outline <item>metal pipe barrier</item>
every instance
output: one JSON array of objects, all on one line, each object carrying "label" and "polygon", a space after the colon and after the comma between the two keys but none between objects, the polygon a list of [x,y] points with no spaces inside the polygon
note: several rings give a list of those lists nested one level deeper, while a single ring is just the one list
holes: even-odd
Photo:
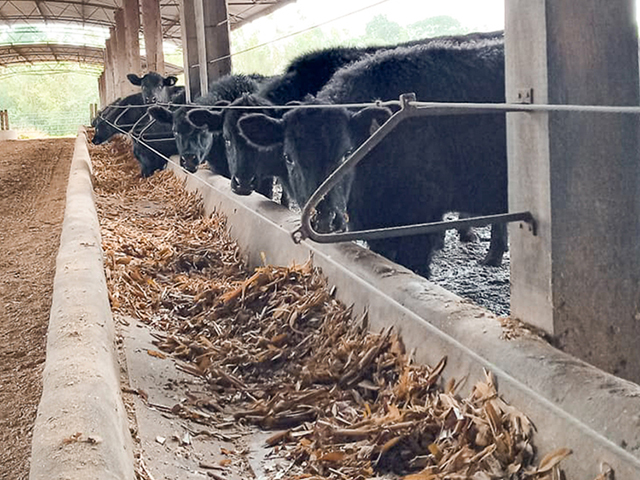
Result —
[{"label": "metal pipe barrier", "polygon": [[367,230],[333,233],[319,233],[314,230],[311,221],[315,208],[329,191],[342,181],[344,177],[382,141],[399,123],[408,118],[418,116],[433,115],[470,114],[496,113],[496,109],[486,108],[487,104],[476,104],[472,107],[468,104],[462,104],[461,108],[448,108],[439,103],[429,104],[417,104],[415,94],[401,94],[400,101],[400,110],[395,113],[377,130],[325,180],[311,196],[302,210],[300,227],[291,233],[293,241],[297,243],[307,238],[319,243],[331,243],[355,240],[366,240],[431,233],[452,229],[476,226],[482,226],[494,223],[502,223],[522,221],[530,224],[530,232],[536,235],[536,226],[532,215],[529,211],[506,214],[502,214],[480,217],[472,217],[462,220],[426,223],[413,225]]},{"label": "metal pipe barrier", "polygon": [[[302,210],[300,227],[291,233],[293,241],[297,243],[307,238],[319,243],[345,242],[358,239],[367,240],[399,236],[406,236],[438,232],[445,230],[489,225],[495,223],[523,222],[528,223],[531,234],[536,235],[536,223],[530,211],[467,218],[453,221],[446,221],[368,230],[324,234],[316,232],[311,225],[311,217],[321,199],[353,168],[404,119],[414,116],[462,115],[475,114],[555,112],[640,114],[640,106],[555,105],[526,103],[528,98],[523,98],[523,103],[467,103],[445,102],[417,102],[414,94],[403,94],[399,101],[330,105],[274,105],[267,107],[273,109],[316,108],[364,108],[370,106],[400,106],[400,110],[395,113],[328,177],[312,195]],[[167,138],[144,138],[143,134],[153,122],[146,125],[138,136],[123,130],[100,115],[104,121],[171,163],[176,163],[150,146],[146,142],[170,140]],[[246,110],[263,110],[265,106],[216,106],[193,104],[181,104],[163,103],[162,106],[201,108],[213,110],[239,109]],[[115,105],[111,107],[125,109],[115,120],[119,120],[128,108],[145,108],[150,105],[137,105],[125,106]],[[138,125],[141,119],[132,126],[133,131]]]}]

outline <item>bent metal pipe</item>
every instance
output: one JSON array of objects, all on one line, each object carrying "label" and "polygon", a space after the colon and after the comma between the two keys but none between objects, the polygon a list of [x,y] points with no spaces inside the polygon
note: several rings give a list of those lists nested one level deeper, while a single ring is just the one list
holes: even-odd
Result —
[{"label": "bent metal pipe", "polygon": [[[377,130],[319,186],[302,210],[301,219],[301,225],[291,233],[292,239],[296,243],[308,238],[318,243],[332,243],[356,240],[370,240],[384,238],[415,235],[467,227],[488,225],[492,223],[501,223],[521,221],[530,224],[529,230],[535,235],[536,231],[535,220],[530,212],[511,213],[478,217],[473,217],[462,220],[428,223],[379,229],[324,234],[316,232],[311,225],[311,220],[316,207],[325,195],[333,188],[378,144],[404,119],[414,116],[450,114],[451,110],[442,107],[438,104],[434,104],[434,108],[417,108],[415,93],[403,94],[400,98],[401,109],[393,115]],[[468,108],[463,111],[456,111],[460,114],[479,113],[495,113],[494,109],[483,109],[487,105],[483,105],[478,108]]]}]

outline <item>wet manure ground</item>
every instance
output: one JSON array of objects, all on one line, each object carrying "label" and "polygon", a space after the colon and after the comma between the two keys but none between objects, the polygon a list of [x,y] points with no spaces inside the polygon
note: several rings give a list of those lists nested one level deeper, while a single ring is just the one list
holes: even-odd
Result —
[{"label": "wet manure ground", "polygon": [[[187,392],[183,403],[173,407],[166,415],[195,417],[208,426],[252,425],[273,432],[265,442],[287,467],[273,472],[272,479],[329,479],[404,478],[408,480],[464,479],[560,479],[560,461],[571,452],[564,448],[538,459],[533,444],[535,428],[525,415],[499,397],[491,371],[463,397],[458,391],[463,379],[443,381],[447,358],[433,366],[415,364],[395,331],[367,332],[367,318],[353,318],[350,309],[334,299],[320,271],[310,263],[283,267],[267,265],[251,270],[243,265],[236,243],[227,235],[225,218],[204,215],[201,200],[184,190],[180,182],[167,170],[146,179],[139,178],[137,168],[125,145],[91,147],[109,293],[114,314],[133,317],[153,328],[159,355],[173,356],[181,370],[203,380],[208,389],[206,400],[195,401]],[[229,478],[223,464],[201,474],[218,479]],[[138,454],[137,478],[153,480],[143,463],[144,454]]]}]

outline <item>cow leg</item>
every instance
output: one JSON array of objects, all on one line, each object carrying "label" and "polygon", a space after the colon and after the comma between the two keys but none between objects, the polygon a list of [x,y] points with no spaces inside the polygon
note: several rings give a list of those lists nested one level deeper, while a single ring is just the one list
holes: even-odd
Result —
[{"label": "cow leg", "polygon": [[504,252],[508,251],[507,230],[507,226],[503,223],[494,223],[491,227],[491,236],[489,249],[484,259],[479,262],[480,264],[488,266],[501,266]]},{"label": "cow leg", "polygon": [[430,276],[430,265],[434,250],[440,243],[441,234],[432,234],[428,235],[417,235],[409,237],[401,237],[386,239],[368,241],[370,249],[403,266],[426,278]]},{"label": "cow leg", "polygon": [[[476,233],[472,229],[470,226],[465,228],[461,228],[457,230],[458,232],[459,240],[464,243],[477,242],[479,239]],[[461,213],[459,215],[459,219],[463,219],[471,217],[471,214]]]}]

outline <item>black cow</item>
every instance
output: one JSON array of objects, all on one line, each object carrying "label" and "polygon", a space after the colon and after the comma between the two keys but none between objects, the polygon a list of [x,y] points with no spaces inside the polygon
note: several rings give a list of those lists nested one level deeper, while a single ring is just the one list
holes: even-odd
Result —
[{"label": "black cow", "polygon": [[[172,125],[173,133],[176,139],[182,168],[192,173],[196,171],[199,165],[206,161],[213,172],[229,177],[229,170],[226,157],[224,141],[220,135],[215,135],[205,126],[198,127],[189,121],[186,116],[191,107],[181,107],[173,111],[163,107],[155,106],[150,108],[149,112],[157,121]],[[210,85],[208,93],[204,96],[197,98],[194,104],[213,107],[217,104],[226,105],[245,93],[251,93],[257,91],[259,84],[255,78],[245,75],[226,75]]]},{"label": "black cow", "polygon": [[[255,190],[268,197],[272,196],[273,177],[277,178],[282,186],[282,203],[288,205],[289,193],[288,176],[286,168],[282,160],[280,149],[267,150],[256,156],[254,147],[248,145],[246,140],[237,131],[239,118],[248,113],[263,113],[272,116],[276,114],[268,108],[272,104],[256,95],[244,94],[229,105],[234,108],[217,111],[212,111],[204,109],[196,109],[189,112],[187,116],[190,121],[197,126],[206,128],[223,139],[230,175],[232,191],[240,195],[249,195]],[[238,107],[266,107],[258,110],[254,108],[243,110]]]},{"label": "black cow", "polygon": [[[444,213],[454,211],[485,214],[500,213],[507,210],[507,173],[505,114],[422,116],[405,119],[380,143],[345,181],[329,193],[317,208],[315,224],[320,231],[343,229],[349,217],[349,227],[358,230],[441,220]],[[502,40],[484,40],[477,42],[457,44],[446,40],[380,52],[339,71],[310,104],[345,104],[397,99],[403,93],[414,92],[420,101],[467,102],[504,102],[504,48]],[[262,148],[282,147],[294,199],[303,206],[321,182],[392,113],[388,108],[368,107],[356,113],[345,108],[314,109],[299,107],[278,119],[259,114],[247,115],[239,121],[240,133],[249,141]],[[441,235],[421,235],[369,241],[372,249],[428,277],[432,251],[441,241]],[[506,244],[504,235],[492,235],[492,243],[487,261],[501,260]]]},{"label": "black cow", "polygon": [[130,133],[133,143],[133,153],[140,166],[142,177],[147,177],[152,175],[155,171],[164,169],[167,164],[166,158],[178,153],[177,145],[170,126],[161,123],[154,120],[150,115],[146,115],[142,120]]},{"label": "black cow", "polygon": [[156,72],[149,72],[141,77],[131,73],[127,75],[128,80],[134,85],[141,87],[141,92],[144,103],[148,104],[157,103],[168,103],[170,102],[177,103],[176,98],[184,94],[184,86],[174,86],[177,81],[177,77],[173,76],[164,77]]},{"label": "black cow", "polygon": [[[387,45],[363,48],[353,48],[337,47],[320,50],[299,56],[290,63],[284,74],[273,78],[265,82],[255,96],[238,99],[233,106],[254,105],[268,107],[270,103],[281,105],[302,100],[309,94],[314,95],[327,83],[336,71],[373,53],[399,47]],[[238,126],[224,120],[224,135],[231,150],[227,152],[234,193],[249,194],[254,186],[269,181],[262,176],[267,175],[278,177],[286,191],[288,186],[287,171],[283,158],[277,147],[269,150],[258,150],[238,137]],[[464,35],[440,37],[409,42],[400,46],[410,46],[435,42],[463,43],[478,42],[503,38],[503,31],[485,33],[483,32]],[[282,116],[283,110],[279,109],[267,114],[274,117]],[[236,121],[251,111],[233,115]]]},{"label": "black cow", "polygon": [[[137,93],[117,100],[103,109],[94,120],[91,124],[94,128],[93,144],[98,145],[110,140],[116,134],[130,131],[134,124],[140,120],[145,114],[147,109],[143,101],[142,93]],[[116,124],[119,128],[112,126]]]},{"label": "black cow", "polygon": [[308,94],[315,95],[329,81],[335,72],[351,63],[361,60],[366,56],[381,51],[401,47],[409,47],[436,41],[440,42],[463,43],[499,39],[503,39],[503,31],[496,31],[492,32],[479,32],[463,35],[445,36],[415,40],[400,44],[364,47],[332,47],[310,52],[296,57],[287,67],[284,73],[265,82],[257,94],[277,105],[283,105],[292,101],[302,101]]}]

